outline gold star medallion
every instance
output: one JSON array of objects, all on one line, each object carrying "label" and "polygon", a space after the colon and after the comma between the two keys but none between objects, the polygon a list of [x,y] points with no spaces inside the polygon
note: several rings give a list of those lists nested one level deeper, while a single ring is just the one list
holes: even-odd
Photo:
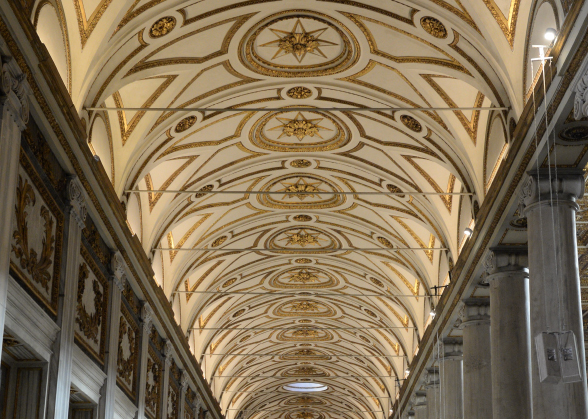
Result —
[{"label": "gold star medallion", "polygon": [[291,54],[296,60],[300,64],[308,54],[314,55],[328,59],[321,49],[321,47],[335,46],[339,44],[319,38],[328,30],[328,27],[321,28],[313,31],[307,32],[300,19],[297,19],[290,32],[276,29],[268,29],[279,39],[259,45],[261,47],[268,47],[279,48],[271,59],[274,60]]},{"label": "gold star medallion", "polygon": [[321,196],[316,192],[327,192],[326,190],[320,189],[320,185],[324,182],[319,181],[315,182],[307,182],[304,178],[299,178],[295,183],[289,182],[280,182],[284,188],[277,191],[286,193],[285,194],[282,199],[286,198],[290,198],[297,197],[301,201],[308,197],[314,198],[318,198]]},{"label": "gold star medallion", "polygon": [[306,231],[306,229],[300,229],[297,233],[289,232],[285,232],[286,237],[279,240],[286,240],[286,246],[292,246],[296,245],[301,247],[312,246],[320,246],[322,241],[328,241],[320,237],[320,233],[311,233]]},{"label": "gold star medallion", "polygon": [[281,130],[281,133],[278,138],[279,139],[285,136],[290,137],[295,136],[300,142],[306,137],[312,137],[316,136],[323,140],[323,138],[319,133],[320,130],[332,131],[333,130],[318,124],[325,118],[307,119],[300,111],[293,119],[276,117],[275,119],[282,124],[267,130],[272,131]]}]

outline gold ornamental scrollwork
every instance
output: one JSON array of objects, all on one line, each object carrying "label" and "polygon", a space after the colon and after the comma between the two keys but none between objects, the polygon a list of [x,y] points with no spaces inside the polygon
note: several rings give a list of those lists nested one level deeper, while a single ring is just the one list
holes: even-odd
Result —
[{"label": "gold ornamental scrollwork", "polygon": [[312,260],[307,258],[299,258],[295,260],[295,263],[302,264],[308,264],[312,263]]},{"label": "gold ornamental scrollwork", "polygon": [[447,30],[441,21],[431,16],[427,16],[420,19],[422,20],[420,22],[424,30],[432,36],[436,38],[442,39],[447,38],[448,34]]},{"label": "gold ornamental scrollwork", "polygon": [[335,276],[324,270],[310,267],[298,267],[294,268],[291,268],[273,275],[269,281],[269,285],[275,288],[290,289],[314,289],[334,287],[340,284],[339,280]]},{"label": "gold ornamental scrollwork", "polygon": [[355,64],[359,57],[359,44],[351,31],[340,22],[327,15],[307,10],[291,10],[277,13],[264,19],[248,31],[241,42],[239,48],[241,52],[239,57],[243,65],[260,74],[272,77],[304,77],[323,76],[335,74],[345,70]]},{"label": "gold ornamental scrollwork", "polygon": [[275,338],[279,341],[288,342],[321,342],[333,340],[333,335],[328,331],[322,331],[305,328],[301,329],[296,329],[281,331]]},{"label": "gold ornamental scrollwork", "polygon": [[307,222],[312,221],[312,217],[308,215],[302,214],[301,214],[293,217],[293,220],[297,222]]},{"label": "gold ornamental scrollwork", "polygon": [[293,160],[290,164],[291,167],[300,168],[306,168],[311,166],[312,164],[311,162],[305,159],[295,159],[297,160]]},{"label": "gold ornamental scrollwork", "polygon": [[401,115],[400,120],[406,127],[415,132],[421,132],[422,130],[422,126],[418,120],[417,120],[413,117],[409,115]]},{"label": "gold ornamental scrollwork", "polygon": [[300,316],[312,318],[313,317],[331,317],[335,316],[336,312],[334,309],[325,303],[317,301],[305,299],[298,299],[283,303],[274,309],[273,314],[280,317],[300,317]]},{"label": "gold ornamental scrollwork", "polygon": [[176,19],[171,16],[167,16],[159,19],[150,27],[149,33],[152,38],[158,38],[162,37],[166,35],[174,29],[176,25]]},{"label": "gold ornamental scrollwork", "polygon": [[176,132],[179,133],[183,132],[189,129],[195,124],[197,120],[196,116],[188,116],[180,121],[176,126],[175,129]]},{"label": "gold ornamental scrollwork", "polygon": [[327,253],[342,247],[340,240],[331,234],[321,229],[302,226],[296,226],[288,228],[282,229],[272,234],[265,242],[265,248],[269,250],[281,250],[279,254],[289,253],[296,254],[299,249],[306,249],[310,253],[314,254]]},{"label": "gold ornamental scrollwork", "polygon": [[308,88],[301,86],[295,86],[297,87],[290,88],[286,93],[288,97],[299,100],[300,99],[306,99],[312,96],[312,91]]},{"label": "gold ornamental scrollwork", "polygon": [[89,277],[90,272],[87,263],[80,264],[79,272],[77,298],[77,304],[76,308],[77,312],[76,323],[85,337],[97,344],[99,343],[100,331],[103,319],[103,293],[100,285],[97,279],[92,279],[92,289],[94,296],[94,302],[93,312],[89,313],[84,303],[83,299],[86,285],[86,281]]}]

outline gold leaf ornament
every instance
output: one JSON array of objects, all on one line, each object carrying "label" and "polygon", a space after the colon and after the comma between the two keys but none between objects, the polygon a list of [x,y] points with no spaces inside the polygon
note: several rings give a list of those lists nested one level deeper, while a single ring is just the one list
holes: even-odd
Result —
[{"label": "gold leaf ornament", "polygon": [[189,129],[195,124],[197,120],[196,116],[189,116],[183,119],[176,125],[175,130],[177,133],[183,132]]},{"label": "gold leaf ornament", "polygon": [[291,88],[286,92],[287,96],[293,99],[305,99],[309,98],[312,94],[312,91],[308,88],[301,86],[297,86],[292,88]]},{"label": "gold leaf ornament", "polygon": [[312,263],[312,260],[307,258],[299,258],[295,260],[296,263],[303,264],[307,264]]},{"label": "gold leaf ornament", "polygon": [[445,27],[442,22],[435,18],[430,16],[426,16],[421,19],[421,25],[425,31],[435,38],[443,39],[447,37],[448,35],[447,29]]},{"label": "gold leaf ornament", "polygon": [[312,220],[312,217],[308,215],[302,214],[301,215],[297,215],[293,217],[293,220],[299,222],[308,222]]},{"label": "gold leaf ornament", "polygon": [[228,238],[227,236],[222,236],[216,239],[212,242],[211,247],[217,247],[223,244]]},{"label": "gold leaf ornament", "polygon": [[421,132],[422,130],[422,126],[419,121],[414,118],[414,117],[407,115],[401,115],[400,120],[406,127],[415,132]]},{"label": "gold leaf ornament", "polygon": [[297,160],[293,160],[290,164],[290,166],[297,168],[306,168],[311,166],[313,164],[309,161],[304,159],[295,159]]},{"label": "gold leaf ornament", "polygon": [[167,16],[159,19],[151,26],[149,33],[152,38],[158,38],[162,37],[166,35],[174,29],[176,25],[176,19],[171,16]]},{"label": "gold leaf ornament", "polygon": [[380,242],[380,243],[386,247],[391,248],[393,248],[393,244],[387,239],[381,236],[376,239]]}]

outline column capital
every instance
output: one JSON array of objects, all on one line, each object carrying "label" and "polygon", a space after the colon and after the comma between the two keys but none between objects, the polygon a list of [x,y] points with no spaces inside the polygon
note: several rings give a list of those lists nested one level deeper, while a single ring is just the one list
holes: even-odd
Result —
[{"label": "column capital", "polygon": [[432,367],[428,369],[425,375],[425,387],[428,388],[432,388],[438,386],[440,382],[439,371],[438,367]]},{"label": "column capital", "polygon": [[182,371],[180,382],[181,388],[181,392],[184,393],[186,392],[189,386],[190,379],[186,371]]},{"label": "column capital", "polygon": [[490,323],[490,302],[488,298],[469,298],[463,300],[463,311],[461,314],[461,318],[462,322],[460,326],[461,328],[484,323]]},{"label": "column capital", "polygon": [[170,366],[173,359],[173,346],[172,341],[168,339],[165,341],[164,352],[166,366],[167,368]]},{"label": "column capital", "polygon": [[85,226],[85,223],[87,212],[86,204],[83,192],[83,188],[77,176],[71,176],[69,180],[67,188],[67,197],[69,201],[71,209],[70,214],[75,218],[79,225],[82,230]]},{"label": "column capital", "polygon": [[483,265],[488,276],[487,276],[486,280],[491,280],[495,274],[510,272],[525,272],[528,276],[528,251],[527,246],[501,246],[491,248],[489,253],[483,264]]},{"label": "column capital", "polygon": [[463,340],[460,338],[445,338],[439,348],[435,348],[435,359],[441,359],[446,360],[453,359],[458,360],[463,357]]},{"label": "column capital", "polygon": [[415,392],[411,398],[412,404],[413,402],[413,407],[417,408],[419,407],[423,407],[427,405],[427,401],[426,392],[418,391],[416,392]]},{"label": "column capital", "polygon": [[126,264],[120,252],[118,251],[112,255],[111,262],[111,268],[113,272],[112,278],[114,283],[115,283],[121,292],[123,292],[125,288],[126,284]]},{"label": "column capital", "polygon": [[150,303],[145,302],[142,308],[141,314],[141,318],[143,322],[143,327],[144,333],[149,333],[149,327],[151,326],[152,320],[154,314],[152,309],[149,304]]},{"label": "column capital", "polygon": [[29,102],[28,97],[30,90],[26,77],[18,67],[12,57],[4,56],[0,56],[1,73],[0,96],[0,104],[7,106],[9,111],[18,127],[22,131],[25,129],[29,119]]},{"label": "column capital", "polygon": [[557,168],[557,177],[554,169],[550,171],[546,169],[532,170],[527,172],[527,177],[523,184],[521,191],[521,205],[525,213],[535,204],[546,203],[550,203],[555,200],[557,194],[557,205],[563,204],[572,205],[577,208],[576,200],[582,198],[584,194],[585,182],[582,169],[573,169]]}]

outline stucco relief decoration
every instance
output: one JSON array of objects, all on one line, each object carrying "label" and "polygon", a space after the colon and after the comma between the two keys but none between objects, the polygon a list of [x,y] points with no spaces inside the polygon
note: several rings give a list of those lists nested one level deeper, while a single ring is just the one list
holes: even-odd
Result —
[{"label": "stucco relief decoration", "polygon": [[448,34],[447,30],[443,24],[439,20],[435,18],[430,16],[425,17],[421,18],[421,25],[425,31],[434,37],[442,39],[447,38]]},{"label": "stucco relief decoration", "polygon": [[212,242],[211,247],[217,247],[223,244],[228,238],[227,236],[222,236],[216,239]]},{"label": "stucco relief decoration", "polygon": [[312,217],[308,215],[302,214],[301,215],[297,215],[293,217],[293,220],[297,222],[308,222],[312,221]]},{"label": "stucco relief decoration", "polygon": [[177,419],[179,411],[179,397],[177,389],[171,384],[168,391],[167,410],[167,419]]},{"label": "stucco relief decoration", "polygon": [[325,178],[317,176],[310,176],[300,173],[294,173],[289,175],[278,177],[270,181],[261,187],[261,191],[274,192],[278,192],[278,194],[259,194],[257,197],[258,202],[265,206],[276,209],[319,209],[336,207],[342,204],[346,201],[345,195],[337,194],[341,189]]},{"label": "stucco relief decoration", "polygon": [[100,338],[100,331],[103,320],[103,310],[104,298],[102,286],[94,276],[90,277],[90,270],[85,262],[79,267],[79,274],[77,296],[77,304],[76,308],[77,312],[76,322],[79,331],[90,343],[99,344]]},{"label": "stucco relief decoration", "polygon": [[588,70],[582,77],[576,86],[574,90],[575,94],[574,105],[574,119],[579,120],[588,116]]},{"label": "stucco relief decoration", "polygon": [[335,315],[335,310],[328,305],[317,301],[308,300],[296,300],[280,304],[274,311],[274,315],[282,317],[304,316],[305,317],[331,317]]},{"label": "stucco relief decoration", "polygon": [[56,314],[57,309],[61,248],[63,229],[63,219],[56,206],[44,189],[42,194],[21,166],[19,170],[18,182],[16,190],[15,214],[12,218],[11,265],[18,275],[47,306]]},{"label": "stucco relief decoration", "polygon": [[393,248],[394,246],[389,240],[385,238],[380,236],[381,237],[377,237],[378,242],[379,242],[384,246],[388,248]]},{"label": "stucco relief decoration", "polygon": [[297,160],[293,160],[290,164],[291,167],[300,168],[306,168],[311,166],[312,164],[311,162],[305,159],[295,159]]},{"label": "stucco relief decoration", "polygon": [[267,113],[255,123],[249,134],[250,140],[255,146],[267,150],[282,152],[299,152],[328,151],[340,148],[347,144],[350,140],[351,136],[349,128],[339,117],[327,112],[316,111],[311,108],[307,111],[289,111],[287,107],[282,111],[275,111]]},{"label": "stucco relief decoration", "polygon": [[188,116],[180,121],[176,126],[175,129],[176,132],[179,133],[183,132],[189,129],[195,124],[197,120],[196,116]]},{"label": "stucco relief decoration", "polygon": [[418,120],[417,120],[413,117],[409,115],[401,115],[400,120],[406,127],[415,132],[421,132],[422,130],[422,126]]},{"label": "stucco relief decoration", "polygon": [[278,13],[264,19],[247,32],[240,45],[242,62],[249,68],[258,73],[274,77],[302,77],[335,74],[348,68],[356,62],[358,57],[358,44],[351,32],[339,22],[329,16],[314,12],[303,10],[292,10]]},{"label": "stucco relief decoration", "polygon": [[149,33],[152,38],[158,38],[162,37],[166,35],[174,29],[176,25],[176,19],[171,16],[167,16],[159,19],[150,27]]},{"label": "stucco relief decoration", "polygon": [[11,59],[7,57],[2,57],[0,60],[2,67],[1,84],[2,94],[6,96],[16,122],[20,130],[24,130],[29,120],[29,102],[27,96],[29,89],[25,74],[16,74],[10,70],[9,62],[7,61]]},{"label": "stucco relief decoration", "polygon": [[299,258],[295,260],[295,263],[302,264],[308,264],[312,263],[312,260],[307,258]]},{"label": "stucco relief decoration", "polygon": [[138,329],[130,319],[131,317],[127,310],[121,307],[121,313],[119,325],[118,350],[117,357],[117,372],[118,382],[128,395],[133,395],[136,382],[136,374],[138,351]]},{"label": "stucco relief decoration", "polygon": [[161,362],[155,360],[157,356],[153,352],[153,351],[150,347],[147,362],[147,377],[145,391],[145,400],[146,412],[153,418],[158,418],[160,414],[160,399],[162,372]]},{"label": "stucco relief decoration", "polygon": [[306,99],[312,96],[312,91],[308,88],[301,86],[298,86],[291,88],[286,92],[287,96],[293,99]]}]

